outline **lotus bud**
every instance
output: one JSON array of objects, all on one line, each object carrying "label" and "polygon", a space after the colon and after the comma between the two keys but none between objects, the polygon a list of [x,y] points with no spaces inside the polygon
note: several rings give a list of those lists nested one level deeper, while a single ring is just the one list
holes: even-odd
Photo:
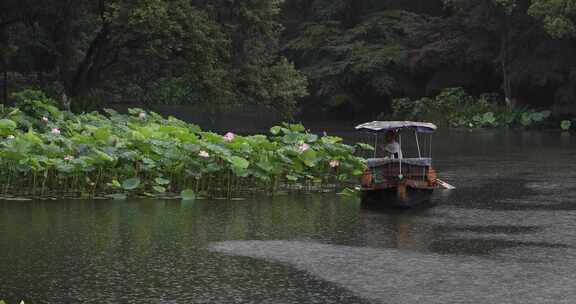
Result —
[{"label": "lotus bud", "polygon": [[302,153],[308,150],[311,147],[308,144],[304,143],[302,144],[298,147],[299,152]]},{"label": "lotus bud", "polygon": [[229,132],[224,135],[224,140],[228,142],[230,142],[234,140],[235,136],[235,134],[230,132]]},{"label": "lotus bud", "polygon": [[203,158],[208,158],[210,157],[209,153],[203,150],[201,151],[200,151],[198,155]]},{"label": "lotus bud", "polygon": [[340,164],[341,163],[337,160],[331,160],[329,163],[329,164],[331,168],[335,168],[339,166]]}]

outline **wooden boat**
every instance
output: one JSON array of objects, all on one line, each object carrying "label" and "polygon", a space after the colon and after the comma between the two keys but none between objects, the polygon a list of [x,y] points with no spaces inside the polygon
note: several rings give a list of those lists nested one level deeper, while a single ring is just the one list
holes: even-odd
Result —
[{"label": "wooden boat", "polygon": [[[362,204],[368,207],[410,208],[430,204],[433,191],[437,189],[454,189],[454,187],[439,179],[432,165],[431,150],[431,135],[437,128],[434,124],[421,122],[399,121],[374,121],[356,126],[357,130],[369,131],[375,135],[374,157],[367,160],[367,168],[361,178]],[[402,152],[385,157],[378,157],[378,136],[384,133],[388,135],[398,136],[400,140],[398,147],[402,148],[401,133],[413,132],[416,141],[417,157],[411,158],[402,158]],[[428,157],[422,157],[422,151],[419,140],[419,133],[430,133],[430,148]]]}]

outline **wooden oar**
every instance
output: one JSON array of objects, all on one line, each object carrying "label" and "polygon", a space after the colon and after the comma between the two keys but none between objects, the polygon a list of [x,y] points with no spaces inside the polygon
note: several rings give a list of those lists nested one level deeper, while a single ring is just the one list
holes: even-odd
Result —
[{"label": "wooden oar", "polygon": [[437,179],[437,183],[446,189],[453,190],[451,189],[455,189],[457,188],[453,186],[446,182],[439,179]]}]

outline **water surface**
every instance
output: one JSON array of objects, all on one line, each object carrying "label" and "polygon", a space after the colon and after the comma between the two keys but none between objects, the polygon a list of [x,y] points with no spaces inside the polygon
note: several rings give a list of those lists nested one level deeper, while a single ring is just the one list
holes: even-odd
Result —
[{"label": "water surface", "polygon": [[98,201],[0,202],[0,298],[12,301],[24,299],[31,303],[573,303],[576,299],[573,286],[576,277],[576,137],[561,133],[476,131],[443,133],[435,137],[433,156],[441,177],[459,188],[448,196],[440,192],[435,194],[437,207],[404,213],[363,210],[358,202],[335,195],[298,194],[273,198],[258,197],[240,201],[201,200],[189,203],[174,201],[136,200],[121,202]]}]

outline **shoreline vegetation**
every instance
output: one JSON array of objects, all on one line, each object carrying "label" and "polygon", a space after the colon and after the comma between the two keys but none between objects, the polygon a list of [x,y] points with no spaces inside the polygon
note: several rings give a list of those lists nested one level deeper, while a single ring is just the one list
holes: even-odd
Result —
[{"label": "shoreline vegetation", "polygon": [[431,122],[444,127],[460,129],[495,128],[518,128],[525,129],[538,128],[559,129],[567,131],[576,127],[576,118],[554,117],[549,109],[540,111],[526,108],[512,108],[498,102],[499,98],[497,94],[486,94],[476,97],[470,95],[462,88],[447,88],[434,98],[427,97],[416,99],[404,98],[394,99],[392,103],[392,113],[388,115],[381,114],[379,118],[383,119],[424,121]]},{"label": "shoreline vegetation", "polygon": [[165,118],[155,113],[136,108],[130,109],[127,115],[106,108],[102,113],[96,112],[77,114],[58,110],[56,102],[39,91],[27,90],[13,95],[15,107],[0,107],[0,200],[55,199],[59,198],[122,199],[129,197],[149,197],[190,200],[198,198],[239,198],[258,193],[277,194],[288,191],[334,191],[345,188],[353,177],[361,175],[365,167],[365,159],[355,156],[357,149],[372,149],[369,145],[358,144],[354,146],[343,144],[341,138],[332,136],[318,136],[307,131],[302,124],[284,124],[270,128],[270,135],[243,136],[229,132],[224,135],[203,131],[198,126],[171,117]]}]

